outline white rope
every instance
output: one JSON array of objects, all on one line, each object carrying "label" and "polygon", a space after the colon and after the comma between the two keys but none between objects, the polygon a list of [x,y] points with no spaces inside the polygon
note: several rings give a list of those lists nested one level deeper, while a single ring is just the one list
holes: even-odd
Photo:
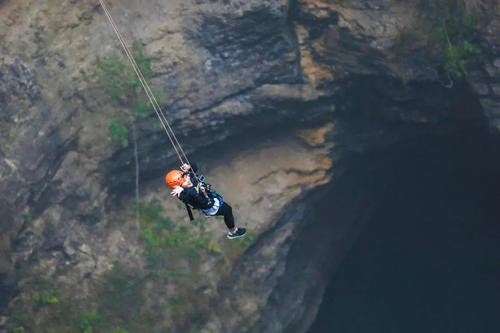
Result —
[{"label": "white rope", "polygon": [[143,75],[132,54],[124,41],[122,36],[117,27],[108,9],[103,0],[99,0],[102,7],[107,17],[109,22],[113,29],[117,37],[141,84],[160,121],[167,135],[168,136],[181,163],[185,163],[184,162],[178,151],[177,145],[181,146],[175,137],[175,143],[173,138],[175,135],[172,129],[163,113],[159,105]]},{"label": "white rope", "polygon": [[[99,0],[108,20],[114,31],[120,43],[138,78],[164,129],[176,153],[181,164],[186,163],[190,165],[189,160],[168,121],[155,97],[134,58],[117,27],[108,9],[103,0]],[[201,183],[196,173],[191,169],[198,183]]]}]

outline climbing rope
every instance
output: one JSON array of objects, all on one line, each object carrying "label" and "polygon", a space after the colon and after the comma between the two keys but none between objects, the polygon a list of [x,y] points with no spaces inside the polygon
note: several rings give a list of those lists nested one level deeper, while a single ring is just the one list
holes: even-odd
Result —
[{"label": "climbing rope", "polygon": [[[106,16],[116,35],[126,55],[132,66],[134,71],[138,78],[164,129],[174,149],[181,164],[187,163],[187,164],[191,165],[183,149],[174,132],[160,106],[150,88],[149,84],[145,79],[143,74],[136,62],[131,52],[126,44],[111,15],[106,5],[103,0],[99,0],[100,4],[104,11]],[[196,173],[191,169],[198,183],[200,183],[199,179]]]}]

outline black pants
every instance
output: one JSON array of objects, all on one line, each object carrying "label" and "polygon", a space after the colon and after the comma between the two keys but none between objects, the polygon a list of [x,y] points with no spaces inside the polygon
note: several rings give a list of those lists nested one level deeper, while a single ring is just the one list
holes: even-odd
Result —
[{"label": "black pants", "polygon": [[226,225],[229,229],[233,229],[235,225],[231,206],[224,202],[222,206],[220,207],[215,215],[220,215],[224,216],[224,221]]}]

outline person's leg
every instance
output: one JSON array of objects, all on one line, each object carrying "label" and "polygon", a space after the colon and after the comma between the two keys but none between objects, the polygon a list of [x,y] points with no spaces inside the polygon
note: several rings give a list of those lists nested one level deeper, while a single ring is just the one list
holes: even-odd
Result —
[{"label": "person's leg", "polygon": [[227,238],[232,239],[243,237],[246,232],[246,228],[238,228],[235,226],[234,219],[232,212],[232,208],[226,203],[224,203],[219,209],[215,215],[223,215],[224,217],[224,221],[229,230],[228,235],[227,233]]},{"label": "person's leg", "polygon": [[224,216],[224,221],[228,229],[233,233],[237,230],[236,229],[234,221],[234,217],[233,215],[231,206],[224,202],[222,206],[220,207],[215,215],[220,215]]}]

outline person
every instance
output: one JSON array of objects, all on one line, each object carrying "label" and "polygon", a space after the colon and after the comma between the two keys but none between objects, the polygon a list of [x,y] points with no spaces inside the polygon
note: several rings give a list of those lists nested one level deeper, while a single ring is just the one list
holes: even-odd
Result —
[{"label": "person", "polygon": [[197,167],[195,163],[191,163],[191,165],[184,163],[179,170],[173,170],[166,174],[166,182],[172,189],[171,194],[177,197],[188,206],[188,212],[190,207],[201,210],[207,216],[223,216],[226,225],[228,229],[227,238],[232,239],[243,237],[246,231],[246,228],[238,228],[235,224],[231,206],[225,201],[222,196],[210,188],[210,186],[205,184],[203,176],[196,177]]}]

